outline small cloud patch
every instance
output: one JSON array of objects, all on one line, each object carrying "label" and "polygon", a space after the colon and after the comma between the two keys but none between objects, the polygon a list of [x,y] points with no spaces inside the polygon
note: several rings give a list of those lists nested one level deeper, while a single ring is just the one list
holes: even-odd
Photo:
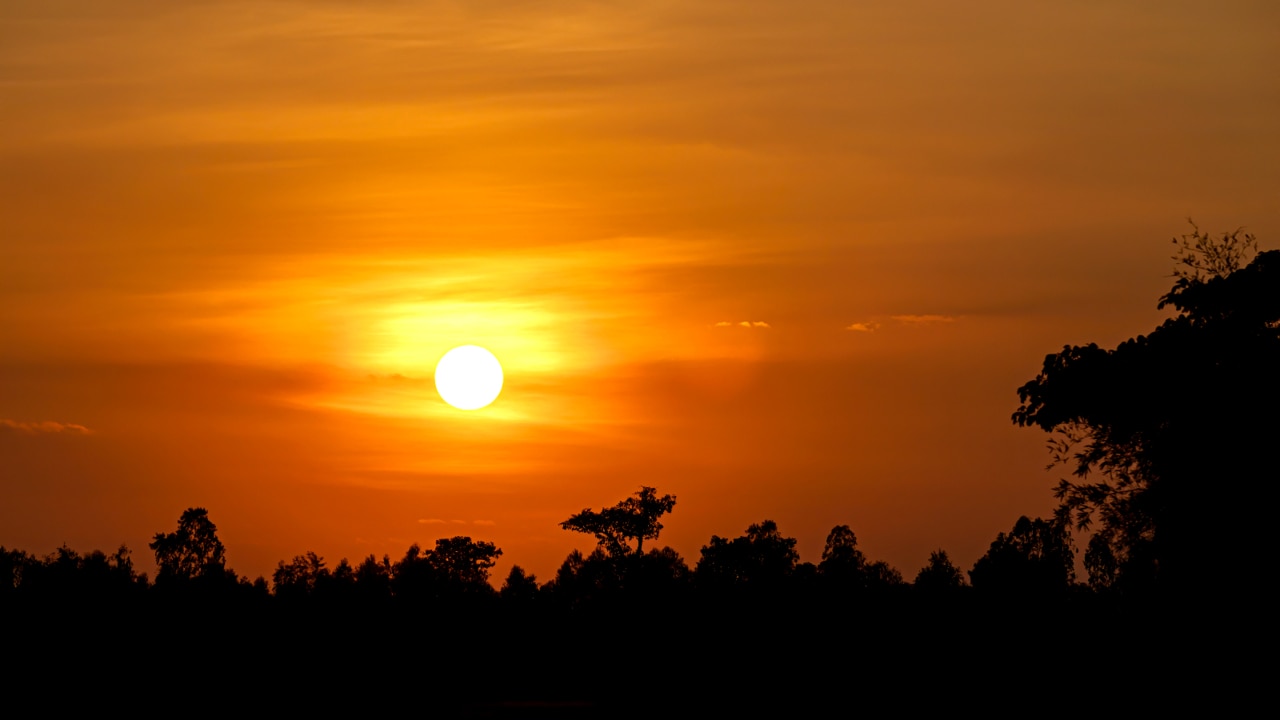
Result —
[{"label": "small cloud patch", "polygon": [[872,321],[866,322],[856,322],[851,324],[844,329],[855,332],[872,333],[879,329],[881,327],[880,323]]},{"label": "small cloud patch", "polygon": [[493,520],[479,520],[469,521],[461,519],[449,519],[449,520],[437,518],[421,518],[416,521],[420,524],[428,524],[426,525],[442,524],[463,525],[470,524],[491,526],[496,524]]},{"label": "small cloud patch", "polygon": [[898,322],[911,325],[927,325],[949,323],[956,321],[956,317],[947,315],[937,314],[909,314],[905,315],[898,315],[892,316],[892,319]]},{"label": "small cloud patch", "polygon": [[16,432],[26,434],[61,433],[85,435],[92,434],[94,431],[82,425],[71,423],[65,423],[53,421],[39,421],[31,422],[8,419],[0,419],[0,427]]},{"label": "small cloud patch", "polygon": [[763,321],[744,321],[735,322],[723,321],[715,323],[713,327],[728,327],[757,328],[762,328],[766,329],[771,327],[770,323]]}]

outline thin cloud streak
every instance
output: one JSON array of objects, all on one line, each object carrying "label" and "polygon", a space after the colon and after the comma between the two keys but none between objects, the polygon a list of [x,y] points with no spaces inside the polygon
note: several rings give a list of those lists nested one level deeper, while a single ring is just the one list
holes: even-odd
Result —
[{"label": "thin cloud streak", "polygon": [[430,525],[439,524],[446,524],[461,525],[472,524],[482,526],[493,526],[497,523],[492,520],[477,520],[469,521],[458,519],[447,520],[436,518],[422,518],[417,521],[420,524],[426,524]]},{"label": "thin cloud streak", "polygon": [[714,324],[714,327],[739,327],[751,329],[754,328],[768,329],[772,327],[770,323],[763,321],[754,321],[744,320],[736,323],[727,321],[721,321]]},{"label": "thin cloud streak", "polygon": [[0,419],[0,428],[4,428],[21,433],[28,434],[53,433],[62,433],[86,435],[95,433],[91,429],[85,426],[73,423],[65,423],[54,421],[44,421],[28,422],[9,419]]},{"label": "thin cloud streak", "polygon": [[908,314],[906,315],[896,315],[890,318],[900,323],[911,325],[932,325],[956,322],[957,318],[953,316],[938,314]]}]

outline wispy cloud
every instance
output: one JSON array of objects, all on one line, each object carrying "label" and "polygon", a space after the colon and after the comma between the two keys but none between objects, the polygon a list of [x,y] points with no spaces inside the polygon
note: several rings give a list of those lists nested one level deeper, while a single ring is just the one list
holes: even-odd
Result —
[{"label": "wispy cloud", "polygon": [[749,321],[745,320],[736,323],[727,321],[723,321],[715,323],[714,327],[732,327],[755,328],[771,328],[771,326],[768,322],[762,321]]},{"label": "wispy cloud", "polygon": [[452,519],[448,520],[437,518],[422,518],[417,521],[420,524],[446,524],[461,525],[472,524],[486,526],[491,526],[496,524],[493,520],[480,520],[468,521],[461,519]]},{"label": "wispy cloud", "polygon": [[846,330],[857,332],[872,333],[879,329],[881,326],[880,322],[868,321],[866,322],[856,322],[846,326]]},{"label": "wispy cloud", "polygon": [[9,419],[0,419],[0,428],[5,428],[17,432],[27,434],[52,433],[65,433],[86,435],[95,432],[83,425],[71,423],[65,423],[53,421],[44,421],[28,422]]},{"label": "wispy cloud", "polygon": [[953,316],[938,314],[908,314],[892,316],[892,319],[901,323],[913,325],[926,325],[948,323],[954,322],[957,318]]}]

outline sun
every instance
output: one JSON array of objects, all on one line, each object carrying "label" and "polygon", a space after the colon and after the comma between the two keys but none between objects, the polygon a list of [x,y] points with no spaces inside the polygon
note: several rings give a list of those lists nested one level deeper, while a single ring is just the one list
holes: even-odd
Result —
[{"label": "sun", "polygon": [[487,349],[473,345],[464,345],[449,350],[439,361],[435,370],[435,382],[437,390],[443,400],[453,407],[464,410],[480,409],[492,403],[501,391],[504,379],[502,367],[497,358]]}]

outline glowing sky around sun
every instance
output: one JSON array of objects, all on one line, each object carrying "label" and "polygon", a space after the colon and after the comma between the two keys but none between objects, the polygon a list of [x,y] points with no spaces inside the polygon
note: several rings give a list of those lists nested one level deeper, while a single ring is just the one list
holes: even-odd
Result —
[{"label": "glowing sky around sun", "polygon": [[[939,546],[966,568],[1021,514],[1044,514],[1053,504],[1043,436],[1010,425],[1018,386],[1035,375],[1043,356],[1069,343],[1113,344],[1157,325],[1156,300],[1170,285],[1169,240],[1194,220],[1214,233],[1245,225],[1269,248],[1280,238],[1280,11],[1272,3],[776,2],[115,2],[17,0],[0,11],[0,545],[46,553],[64,542],[83,550],[127,543],[146,568],[146,542],[194,504],[208,507],[239,573],[268,575],[275,562],[312,549],[335,562],[459,534],[492,540],[505,550],[499,576],[515,561],[547,580],[566,552],[587,542],[557,527],[573,511],[615,503],[645,483],[679,498],[662,538],[692,562],[711,534],[734,536],[767,517],[798,539],[802,559],[815,560],[828,529],[849,523],[870,557],[889,560],[910,577]],[[480,413],[458,412],[438,401],[433,365],[449,348],[470,343],[493,351],[506,373],[500,400]]]}]

